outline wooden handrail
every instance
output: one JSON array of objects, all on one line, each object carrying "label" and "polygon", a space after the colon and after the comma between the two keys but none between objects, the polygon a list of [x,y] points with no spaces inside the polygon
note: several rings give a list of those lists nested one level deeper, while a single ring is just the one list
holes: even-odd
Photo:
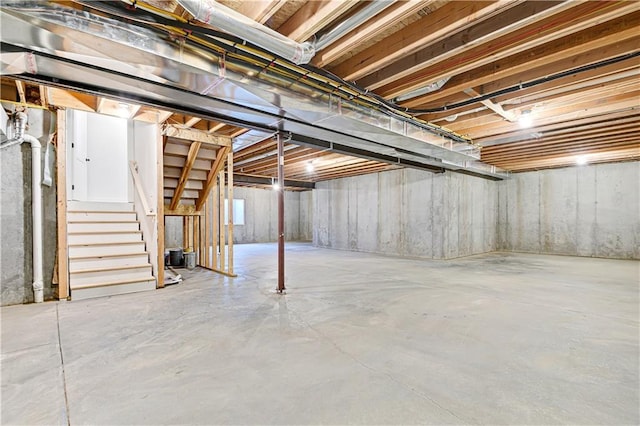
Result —
[{"label": "wooden handrail", "polygon": [[136,161],[131,161],[129,163],[135,187],[142,204],[144,211],[147,216],[156,216],[156,214],[153,210],[148,207],[147,200],[138,172],[138,167]]}]

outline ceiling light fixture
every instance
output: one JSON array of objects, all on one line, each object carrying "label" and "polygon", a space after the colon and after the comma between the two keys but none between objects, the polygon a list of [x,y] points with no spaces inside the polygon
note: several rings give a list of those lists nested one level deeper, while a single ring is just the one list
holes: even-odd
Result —
[{"label": "ceiling light fixture", "polygon": [[585,155],[581,155],[576,157],[575,161],[577,165],[584,165],[588,163],[587,158]]},{"label": "ceiling light fixture", "polygon": [[520,114],[518,121],[520,127],[527,128],[532,126],[533,124],[533,120],[532,111],[530,110],[522,110]]},{"label": "ceiling light fixture", "polygon": [[130,108],[128,104],[124,103],[118,103],[117,109],[116,110],[116,114],[118,117],[125,118],[129,118],[130,114]]},{"label": "ceiling light fixture", "polygon": [[280,186],[275,180],[275,178],[272,178],[272,188],[274,191],[278,191],[280,190]]},{"label": "ceiling light fixture", "polygon": [[306,169],[309,173],[313,172],[315,168],[312,161],[309,161],[306,165]]}]

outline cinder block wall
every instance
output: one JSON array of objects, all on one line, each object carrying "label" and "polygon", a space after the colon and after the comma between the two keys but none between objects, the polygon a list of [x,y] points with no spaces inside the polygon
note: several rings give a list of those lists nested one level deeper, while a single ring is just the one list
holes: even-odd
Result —
[{"label": "cinder block wall", "polygon": [[499,205],[498,248],[507,251],[527,252],[628,259],[640,259],[640,161],[625,163],[592,165],[514,174],[512,179],[498,183]]},{"label": "cinder block wall", "polygon": [[449,173],[437,174],[411,169],[403,169],[317,183],[313,196],[313,243],[321,247],[436,259],[448,259],[496,250],[496,231],[498,212],[497,193],[495,182],[460,174]]},{"label": "cinder block wall", "polygon": [[[31,146],[27,143],[0,149],[0,234],[0,296],[1,306],[33,302],[32,228],[31,185]],[[42,185],[43,207],[43,276],[45,301],[53,298],[52,279],[56,254],[57,230],[56,207],[56,191],[55,184],[50,187]],[[29,125],[27,133],[37,138],[43,146],[42,157],[44,163],[46,144],[48,140],[50,124],[54,116],[47,111],[30,108],[29,113]],[[53,177],[55,183],[55,162],[54,160]]]}]

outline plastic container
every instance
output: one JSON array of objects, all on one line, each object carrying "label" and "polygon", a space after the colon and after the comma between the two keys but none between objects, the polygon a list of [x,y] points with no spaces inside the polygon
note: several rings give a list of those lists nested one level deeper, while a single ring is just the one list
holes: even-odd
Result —
[{"label": "plastic container", "polygon": [[190,270],[191,270],[195,269],[196,265],[196,253],[194,252],[186,252],[188,253],[184,253],[185,267]]}]

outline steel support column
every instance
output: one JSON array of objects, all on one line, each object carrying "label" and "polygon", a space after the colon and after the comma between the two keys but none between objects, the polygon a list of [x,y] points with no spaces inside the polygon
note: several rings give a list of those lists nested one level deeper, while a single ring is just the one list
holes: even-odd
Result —
[{"label": "steel support column", "polygon": [[285,289],[285,263],[284,259],[285,253],[284,249],[285,241],[284,218],[284,143],[281,132],[277,132],[278,163],[278,186],[277,190],[278,194],[278,284],[277,291],[281,294]]}]

